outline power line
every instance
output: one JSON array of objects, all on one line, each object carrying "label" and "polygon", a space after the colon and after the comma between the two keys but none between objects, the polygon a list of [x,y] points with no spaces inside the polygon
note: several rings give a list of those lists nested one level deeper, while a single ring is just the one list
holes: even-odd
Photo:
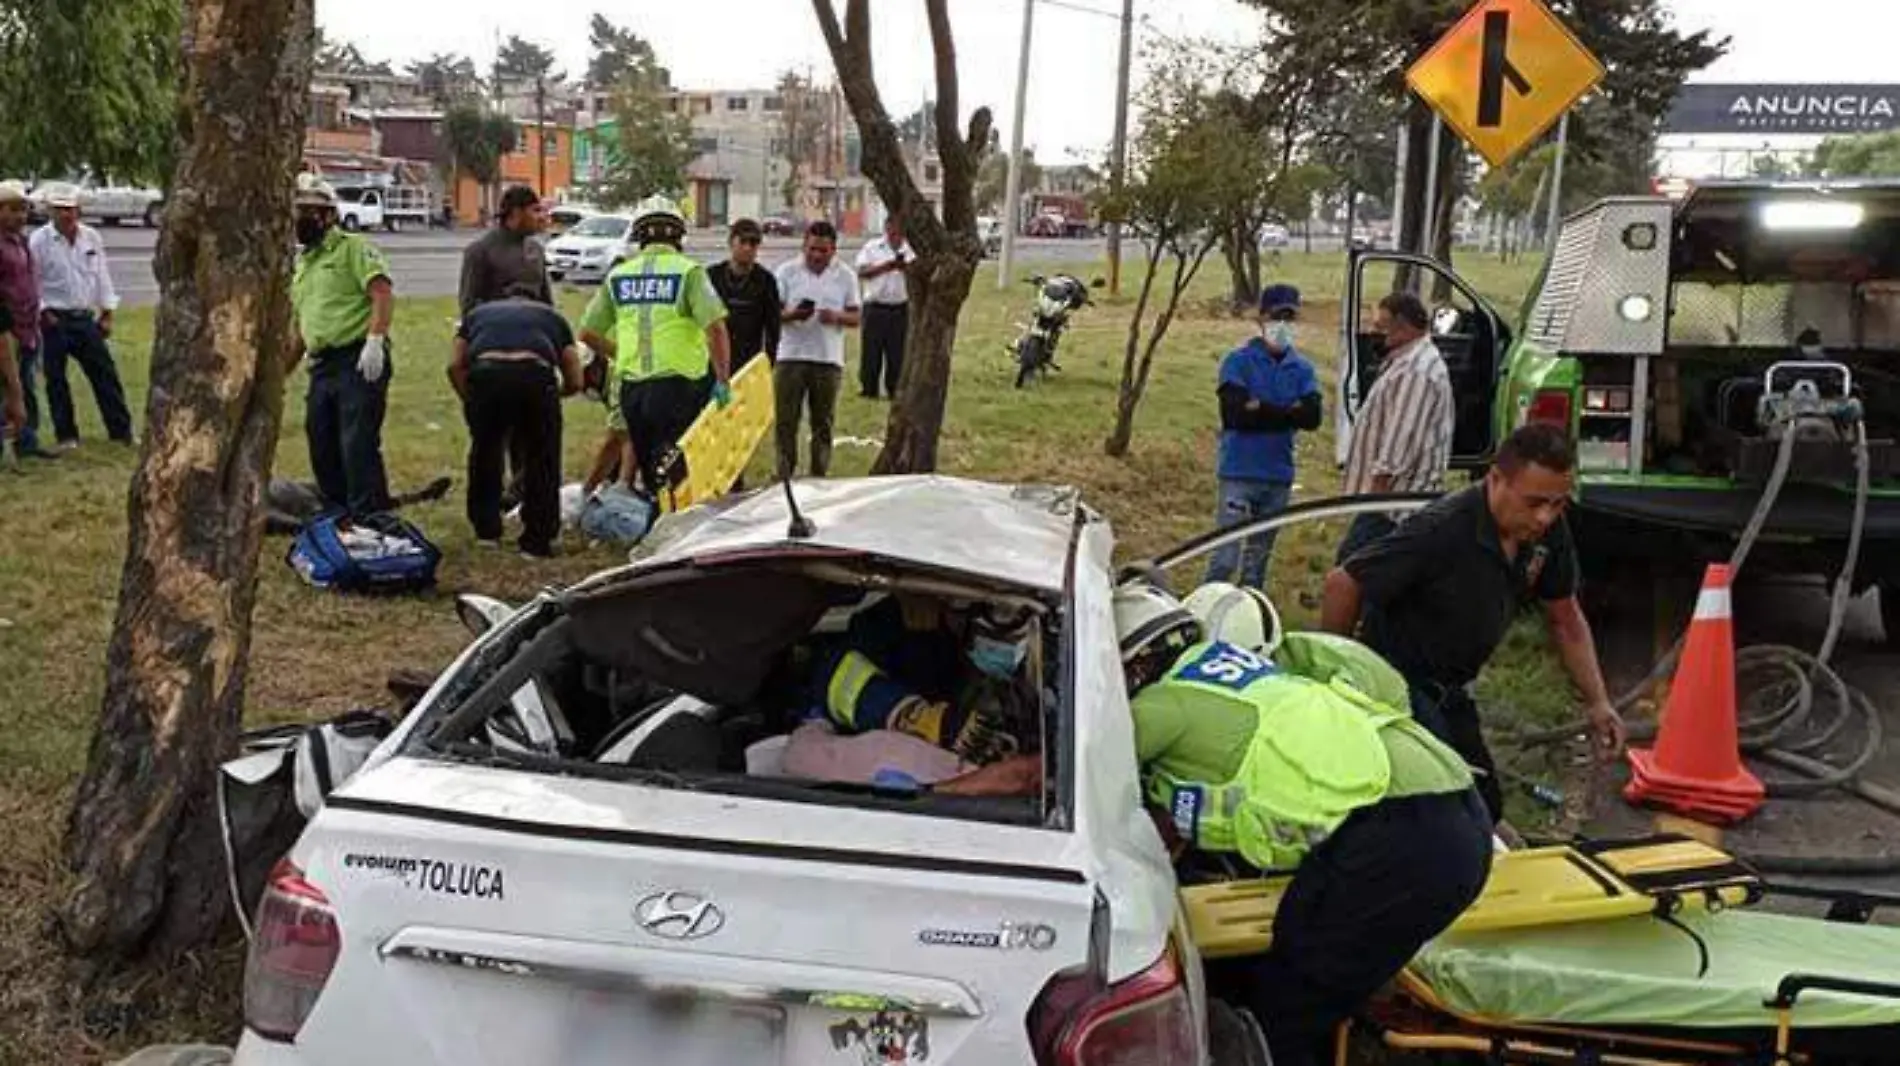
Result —
[{"label": "power line", "polygon": [[1111,20],[1119,23],[1123,17],[1118,13],[1096,8],[1068,0],[1035,0],[1039,5],[1092,15]]}]

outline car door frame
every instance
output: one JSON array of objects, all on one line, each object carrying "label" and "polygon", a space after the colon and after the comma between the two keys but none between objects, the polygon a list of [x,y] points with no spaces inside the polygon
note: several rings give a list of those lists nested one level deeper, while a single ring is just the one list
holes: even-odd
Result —
[{"label": "car door frame", "polygon": [[[1341,467],[1347,462],[1354,424],[1371,390],[1371,382],[1360,387],[1360,323],[1365,303],[1362,297],[1365,269],[1375,263],[1389,263],[1436,272],[1446,278],[1490,324],[1490,348],[1488,358],[1473,349],[1473,361],[1488,366],[1489,373],[1481,394],[1483,447],[1475,451],[1454,449],[1450,466],[1455,469],[1478,469],[1487,464],[1496,445],[1494,412],[1498,383],[1512,339],[1510,324],[1477,290],[1448,264],[1433,257],[1411,252],[1349,249],[1346,286],[1342,303],[1337,392],[1336,458]],[[1455,395],[1454,401],[1462,414],[1462,397]]]}]

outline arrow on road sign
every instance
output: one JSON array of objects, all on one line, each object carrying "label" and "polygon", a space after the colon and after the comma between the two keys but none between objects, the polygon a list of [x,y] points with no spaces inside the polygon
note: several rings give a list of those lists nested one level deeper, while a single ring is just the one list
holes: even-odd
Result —
[{"label": "arrow on road sign", "polygon": [[1520,96],[1531,96],[1533,91],[1531,84],[1509,60],[1508,51],[1510,13],[1506,10],[1485,13],[1483,43],[1483,62],[1480,80],[1477,124],[1488,128],[1502,126],[1504,82],[1509,81]]},{"label": "arrow on road sign", "polygon": [[1530,145],[1604,76],[1601,63],[1540,0],[1478,0],[1466,15],[1407,72],[1407,84],[1426,101],[1493,166],[1501,166]]}]

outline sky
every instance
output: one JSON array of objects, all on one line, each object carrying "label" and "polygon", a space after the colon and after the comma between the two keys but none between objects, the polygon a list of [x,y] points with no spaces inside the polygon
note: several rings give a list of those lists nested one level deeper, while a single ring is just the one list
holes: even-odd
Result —
[{"label": "sky", "polygon": [[[500,39],[515,33],[555,50],[570,75],[585,70],[589,19],[595,10],[649,38],[680,86],[695,88],[763,88],[789,67],[828,76],[831,63],[808,0],[408,0],[317,0],[318,19],[329,36],[354,41],[367,57],[402,62],[437,51],[468,54],[485,70]],[[1893,0],[1668,0],[1680,28],[1709,28],[1733,40],[1732,52],[1698,79],[1712,81],[1884,82],[1899,79],[1893,51],[1900,38],[1900,4]],[[1101,159],[1113,131],[1119,0],[1036,0],[1024,139],[1042,162]],[[1006,143],[1010,136],[1023,0],[949,0],[957,42],[963,108],[990,105]],[[874,66],[887,106],[895,113],[908,112],[924,99],[932,83],[929,37],[921,0],[873,0]],[[1245,42],[1256,36],[1257,16],[1234,0],[1136,0],[1137,46],[1163,38]]]}]

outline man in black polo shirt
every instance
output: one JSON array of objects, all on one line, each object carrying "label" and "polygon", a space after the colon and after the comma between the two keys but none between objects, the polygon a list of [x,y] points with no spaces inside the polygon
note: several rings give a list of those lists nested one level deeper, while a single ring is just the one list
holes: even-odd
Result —
[{"label": "man in black polo shirt", "polygon": [[1478,786],[1495,821],[1502,816],[1503,796],[1468,687],[1491,657],[1520,608],[1534,599],[1539,603],[1566,670],[1580,694],[1602,755],[1613,758],[1625,741],[1624,727],[1609,698],[1595,651],[1591,630],[1577,599],[1578,571],[1574,547],[1562,515],[1574,490],[1574,451],[1562,428],[1534,422],[1517,430],[1505,441],[1484,481],[1441,499],[1410,517],[1392,532],[1360,549],[1327,576],[1321,622],[1327,631],[1349,636],[1358,625],[1362,639],[1406,675],[1416,717],[1482,772]]},{"label": "man in black polo shirt", "polygon": [[560,529],[559,500],[561,449],[560,397],[580,391],[581,373],[574,335],[561,315],[538,298],[531,281],[517,282],[506,299],[481,304],[462,319],[455,342],[455,355],[449,371],[451,383],[463,401],[471,438],[467,509],[479,543],[497,547],[502,533],[503,460],[511,445],[519,451],[523,531],[518,545],[524,555],[537,558],[551,557]]},{"label": "man in black polo shirt", "polygon": [[739,219],[732,224],[729,233],[729,258],[708,268],[708,277],[714,289],[724,302],[728,310],[727,324],[732,346],[731,372],[735,375],[752,358],[762,353],[771,359],[776,353],[780,333],[782,308],[777,283],[772,271],[758,267],[757,260],[763,233],[759,223],[750,219]]}]

